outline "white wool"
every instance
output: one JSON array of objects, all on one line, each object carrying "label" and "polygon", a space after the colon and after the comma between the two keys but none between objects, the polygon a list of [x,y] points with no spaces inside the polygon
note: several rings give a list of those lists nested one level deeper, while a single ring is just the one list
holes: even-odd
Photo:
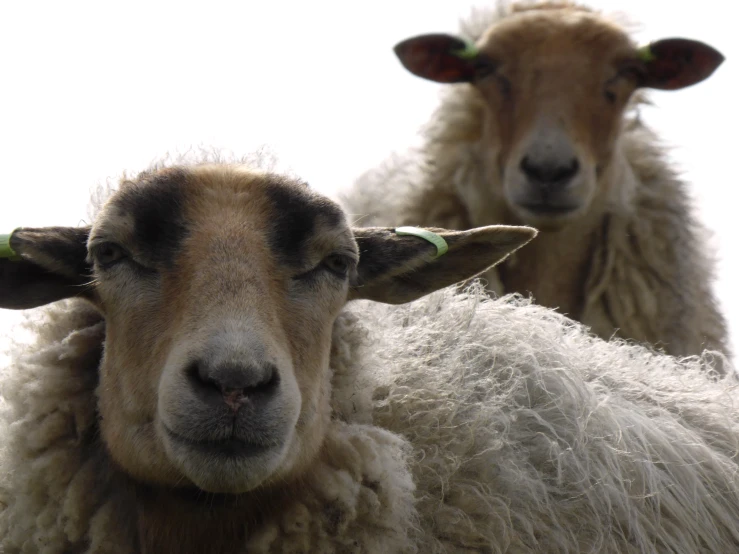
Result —
[{"label": "white wool", "polygon": [[[0,428],[0,552],[58,554],[70,552],[115,554],[138,553],[136,540],[126,523],[132,512],[125,477],[115,471],[99,438],[96,407],[97,369],[104,341],[105,326],[99,313],[84,301],[70,299],[36,311],[26,326],[36,334],[35,344],[18,344],[11,357],[12,364],[2,370]],[[407,459],[410,449],[404,440],[378,427],[334,422],[328,431],[321,453],[283,513],[250,533],[249,545],[234,545],[235,552],[333,552],[339,549],[376,552],[399,551],[410,544],[407,534],[414,528],[413,484]]]},{"label": "white wool", "polygon": [[298,178],[290,166],[281,160],[273,149],[266,145],[246,155],[237,155],[235,152],[219,148],[193,147],[183,150],[175,150],[153,160],[144,171],[136,172],[125,172],[115,178],[111,177],[94,187],[88,208],[88,217],[93,221],[103,205],[119,187],[121,182],[127,180],[134,180],[141,175],[176,166],[191,166],[224,164],[229,165],[244,165],[254,170],[279,174],[293,178]]},{"label": "white wool", "polygon": [[[249,532],[248,544],[234,546],[234,554],[291,552],[436,553],[478,552],[725,553],[739,550],[739,416],[736,381],[708,377],[709,355],[679,360],[619,341],[608,343],[589,335],[582,325],[514,295],[493,300],[477,284],[460,294],[453,287],[399,307],[360,301],[350,303],[336,321],[331,354],[333,419],[319,457],[280,516]],[[14,344],[0,383],[0,551],[4,554],[139,554],[130,524],[129,483],[112,466],[99,436],[97,407],[97,370],[106,334],[102,316],[83,300],[68,300],[31,312],[26,328],[34,339]]]},{"label": "white wool", "polygon": [[374,424],[405,436],[413,446],[418,509],[423,519],[422,551],[455,551],[463,546],[497,552],[727,552],[739,549],[739,414],[734,380],[713,381],[705,375],[709,359],[691,358],[681,361],[624,343],[607,343],[586,334],[580,324],[515,296],[488,301],[479,287],[462,296],[447,290],[406,306],[356,305],[349,310],[372,332],[372,342],[358,352],[363,372],[372,374],[377,384],[370,394]]},{"label": "white wool", "polygon": [[[332,358],[335,420],[321,455],[305,484],[305,492],[280,518],[251,534],[248,552],[469,552],[664,552],[683,553],[735,551],[739,546],[739,414],[735,381],[709,379],[703,358],[679,360],[624,343],[608,343],[588,335],[580,324],[514,296],[493,300],[478,285],[459,295],[452,288],[400,307],[360,301],[349,304],[336,322]],[[103,324],[93,310],[81,301],[68,301],[43,309],[43,318],[32,324],[39,339],[31,352],[17,351],[0,389],[6,404],[2,413],[0,472],[0,552],[137,552],[121,529],[122,507],[104,450],[97,440],[95,412],[95,367],[103,337]]]}]

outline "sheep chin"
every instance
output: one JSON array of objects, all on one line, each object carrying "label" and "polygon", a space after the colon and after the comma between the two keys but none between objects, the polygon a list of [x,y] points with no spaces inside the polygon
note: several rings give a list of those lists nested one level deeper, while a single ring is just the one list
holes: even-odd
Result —
[{"label": "sheep chin", "polygon": [[164,441],[165,448],[169,458],[186,479],[205,492],[227,494],[236,494],[248,492],[282,474],[293,433],[289,431],[288,435],[280,445],[258,445],[235,440],[222,441],[218,443],[198,444],[176,438],[169,433]]}]

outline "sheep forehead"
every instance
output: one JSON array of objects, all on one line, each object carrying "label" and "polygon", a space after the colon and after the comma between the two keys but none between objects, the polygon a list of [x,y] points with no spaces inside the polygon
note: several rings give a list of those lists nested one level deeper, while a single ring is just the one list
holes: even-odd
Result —
[{"label": "sheep forehead", "polygon": [[516,11],[489,28],[481,39],[481,49],[503,64],[509,61],[529,64],[534,61],[543,62],[557,60],[577,62],[581,59],[588,59],[605,64],[609,63],[615,57],[633,52],[634,46],[629,36],[620,26],[597,13],[584,8],[570,5],[548,5],[545,7],[533,8]]},{"label": "sheep forehead", "polygon": [[92,237],[107,235],[116,237],[143,258],[158,266],[172,267],[182,252],[186,240],[188,247],[207,244],[209,239],[219,237],[219,247],[235,252],[259,251],[257,243],[265,243],[272,257],[283,264],[299,266],[305,263],[305,256],[323,243],[341,241],[349,250],[356,247],[342,211],[334,202],[314,192],[304,183],[282,176],[254,170],[244,166],[205,165],[201,166],[170,168],[142,175],[134,181],[125,182],[103,211],[93,230]]}]

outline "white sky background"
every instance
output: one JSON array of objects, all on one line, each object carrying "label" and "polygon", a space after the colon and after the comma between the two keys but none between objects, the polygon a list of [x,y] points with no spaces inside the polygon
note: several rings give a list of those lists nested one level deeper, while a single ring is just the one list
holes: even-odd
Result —
[{"label": "white sky background", "polygon": [[[78,225],[86,216],[90,189],[106,178],[140,170],[165,153],[203,144],[245,154],[266,142],[290,168],[330,196],[396,149],[408,147],[436,105],[440,86],[417,78],[404,71],[392,52],[393,45],[408,36],[429,32],[457,32],[458,19],[485,1],[456,0],[294,1],[262,0],[183,2],[83,2],[63,1],[0,3],[0,232],[9,232],[17,226]],[[675,148],[671,156],[683,171],[700,206],[702,218],[715,233],[721,261],[717,289],[729,318],[735,345],[739,345],[739,251],[732,246],[737,207],[737,107],[739,40],[728,0],[674,2],[667,0],[590,0],[593,7],[626,12],[643,25],[638,37],[644,41],[677,36],[702,40],[721,50],[728,59],[711,79],[684,91],[652,93],[656,106],[645,110],[644,117]],[[19,314],[0,310],[0,338]]]}]

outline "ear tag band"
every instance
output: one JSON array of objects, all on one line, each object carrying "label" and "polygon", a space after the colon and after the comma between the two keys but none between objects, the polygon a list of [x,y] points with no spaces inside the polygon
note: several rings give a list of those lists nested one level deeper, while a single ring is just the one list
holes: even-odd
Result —
[{"label": "ear tag band", "polygon": [[399,227],[395,229],[395,233],[400,236],[416,236],[425,240],[436,246],[437,252],[435,258],[438,258],[443,255],[448,251],[448,245],[444,238],[426,229],[408,226],[406,227]]},{"label": "ear tag band", "polygon": [[467,43],[463,49],[459,49],[451,50],[451,53],[456,56],[463,59],[470,60],[475,58],[478,56],[479,52],[476,46],[471,43]]},{"label": "ear tag band", "polygon": [[640,60],[646,63],[653,61],[657,58],[652,51],[649,44],[644,46],[643,46],[638,49],[638,55]]},{"label": "ear tag band", "polygon": [[18,261],[23,259],[15,253],[10,246],[9,242],[11,234],[0,234],[0,259],[8,259],[12,261]]}]

